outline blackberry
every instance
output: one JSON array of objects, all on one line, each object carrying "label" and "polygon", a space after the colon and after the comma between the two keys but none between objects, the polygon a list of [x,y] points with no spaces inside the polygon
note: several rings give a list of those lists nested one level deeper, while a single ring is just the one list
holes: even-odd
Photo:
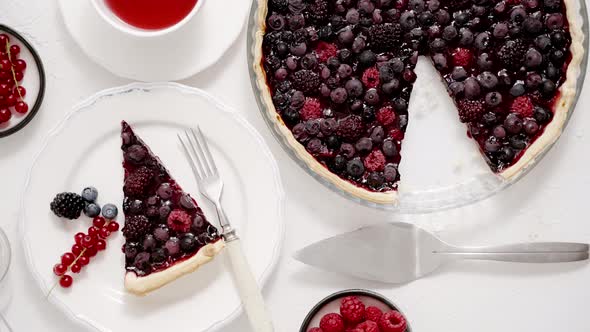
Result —
[{"label": "blackberry", "polygon": [[289,10],[288,5],[288,0],[270,0],[269,3],[269,7],[272,9],[282,13],[286,13]]},{"label": "blackberry", "polygon": [[145,167],[141,167],[136,170],[126,178],[124,186],[124,192],[129,196],[142,196],[145,190],[149,185],[152,179],[152,172],[149,168]]},{"label": "blackberry", "polygon": [[369,35],[371,44],[373,49],[381,51],[392,50],[397,44],[398,46],[401,35],[401,29],[399,24],[384,23],[386,24],[382,24],[374,25],[369,28]]},{"label": "blackberry", "polygon": [[328,4],[327,0],[314,0],[308,7],[308,17],[310,21],[317,24],[323,22],[327,20],[329,15],[328,10]]},{"label": "blackberry", "polygon": [[479,101],[463,99],[458,102],[458,107],[460,120],[464,123],[478,121],[481,117],[484,111],[483,104]]},{"label": "blackberry", "polygon": [[292,77],[293,84],[294,88],[301,91],[305,93],[310,93],[314,92],[318,89],[321,82],[320,81],[319,75],[309,70],[301,70],[294,73]]},{"label": "blackberry", "polygon": [[514,69],[519,69],[522,65],[525,59],[525,56],[527,51],[527,47],[523,41],[519,39],[507,41],[500,49],[497,54],[499,60],[503,63],[508,67]]},{"label": "blackberry", "polygon": [[151,233],[152,226],[150,221],[146,217],[142,215],[137,215],[135,216],[131,216],[126,218],[125,225],[122,230],[124,235],[127,240],[139,240],[143,238],[147,234]]},{"label": "blackberry", "polygon": [[75,193],[67,192],[57,194],[53,200],[50,204],[50,208],[52,212],[59,217],[67,218],[71,220],[79,218],[82,211],[85,207],[85,200],[79,195]]}]

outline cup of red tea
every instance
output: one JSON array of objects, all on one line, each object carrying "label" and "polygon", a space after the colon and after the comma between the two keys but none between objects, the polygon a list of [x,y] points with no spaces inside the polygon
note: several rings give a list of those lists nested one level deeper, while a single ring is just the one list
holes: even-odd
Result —
[{"label": "cup of red tea", "polygon": [[192,19],[200,8],[204,0],[92,0],[93,5],[101,17],[112,26],[125,33],[136,36],[143,37],[147,37],[160,36],[175,31]]}]

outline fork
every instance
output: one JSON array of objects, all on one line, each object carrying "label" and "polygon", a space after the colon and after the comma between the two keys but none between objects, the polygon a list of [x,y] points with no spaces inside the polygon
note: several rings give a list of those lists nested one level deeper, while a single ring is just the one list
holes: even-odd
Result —
[{"label": "fork", "polygon": [[224,238],[232,267],[235,281],[251,326],[255,332],[273,332],[272,321],[265,305],[260,289],[244,255],[240,239],[228,219],[221,205],[220,201],[224,185],[209,149],[208,144],[199,127],[195,129],[185,129],[184,138],[178,133],[178,137],[182,145],[187,158],[191,166],[201,193],[206,198],[215,206],[220,225],[222,229],[222,237]]}]

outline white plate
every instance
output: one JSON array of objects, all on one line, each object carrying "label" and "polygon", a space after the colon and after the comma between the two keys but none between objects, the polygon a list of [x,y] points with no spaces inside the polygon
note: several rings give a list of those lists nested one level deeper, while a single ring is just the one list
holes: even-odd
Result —
[{"label": "white plate", "polygon": [[[120,148],[120,120],[127,120],[164,163],[183,188],[195,197],[212,223],[216,224],[214,209],[199,196],[196,184],[176,136],[185,126],[200,126],[210,141],[212,150],[225,183],[223,202],[230,220],[235,224],[242,239],[246,256],[259,283],[264,284],[278,260],[283,234],[282,204],[283,193],[277,166],[269,150],[257,132],[238,114],[202,91],[173,83],[149,84],[138,83],[102,91],[79,104],[49,135],[33,164],[25,186],[21,210],[21,232],[28,266],[43,294],[47,294],[58,279],[52,273],[52,267],[71,246],[75,232],[87,230],[92,221],[84,216],[72,223],[55,217],[48,208],[55,193],[66,191],[79,192],[84,186],[93,185],[99,189],[99,203],[114,202],[121,210],[123,171],[121,166],[122,156]],[[107,242],[107,250],[98,254],[79,275],[74,274],[74,285],[66,290],[57,287],[50,293],[49,300],[70,317],[94,331],[184,331],[190,317],[190,331],[215,331],[240,314],[240,302],[223,254],[197,272],[180,279],[142,299],[126,293],[123,286],[124,262],[122,251],[123,237],[119,232]],[[121,212],[117,219],[122,225],[124,219]]]},{"label": "white plate", "polygon": [[209,67],[221,58],[238,37],[245,23],[250,5],[250,1],[240,0],[205,0],[199,11],[192,20],[178,30],[160,37],[141,38],[128,35],[108,24],[97,12],[90,1],[59,0],[58,2],[67,28],[73,38],[87,55],[94,61],[117,76],[142,81],[161,81],[180,80],[191,76]]}]

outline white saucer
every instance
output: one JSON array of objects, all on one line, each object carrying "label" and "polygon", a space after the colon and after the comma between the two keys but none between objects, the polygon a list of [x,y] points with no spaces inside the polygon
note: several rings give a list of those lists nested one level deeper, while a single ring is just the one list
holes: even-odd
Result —
[{"label": "white saucer", "polygon": [[90,1],[59,0],[58,2],[67,28],[73,38],[91,59],[117,76],[142,81],[161,81],[180,80],[191,76],[214,64],[237,39],[245,23],[251,2],[242,0],[203,0],[202,7],[193,19],[177,31],[158,37],[140,38],[128,35],[110,25],[100,17]]},{"label": "white saucer", "polygon": [[[218,331],[240,313],[241,303],[224,253],[200,269],[144,297],[138,297],[125,292],[123,284],[124,275],[123,236],[118,232],[108,239],[106,251],[100,253],[78,274],[73,274],[74,283],[70,289],[57,288],[50,290],[57,280],[51,269],[62,254],[72,247],[74,233],[86,231],[91,224],[91,219],[84,216],[72,222],[62,220],[50,212],[49,203],[57,192],[78,191],[85,186],[94,185],[99,191],[98,203],[115,202],[121,212],[123,175],[120,145],[120,121],[127,120],[161,159],[181,186],[194,197],[213,224],[217,224],[214,207],[198,195],[196,182],[176,136],[184,127],[199,125],[211,144],[211,150],[225,182],[223,204],[228,216],[242,240],[246,257],[259,284],[264,285],[277,263],[283,241],[283,193],[278,166],[260,135],[242,116],[202,91],[174,83],[135,83],[102,91],[79,104],[48,134],[31,168],[23,195],[20,228],[29,271],[45,296],[49,293],[48,300],[85,330],[97,332],[128,331]],[[120,212],[117,219],[123,227],[124,217]]]}]

